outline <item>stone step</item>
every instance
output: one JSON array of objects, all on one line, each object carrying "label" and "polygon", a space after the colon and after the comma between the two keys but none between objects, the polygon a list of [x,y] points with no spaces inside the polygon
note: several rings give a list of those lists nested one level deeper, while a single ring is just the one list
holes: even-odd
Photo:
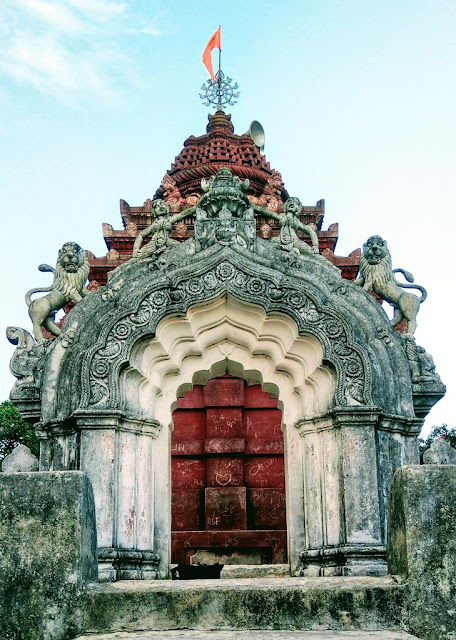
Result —
[{"label": "stone step", "polygon": [[220,579],[227,579],[252,578],[268,578],[277,577],[284,578],[290,576],[290,568],[288,564],[271,564],[257,565],[225,564],[221,572]]},{"label": "stone step", "polygon": [[365,631],[399,630],[404,586],[389,577],[355,577],[277,578],[174,581],[168,580],[146,581],[124,581],[92,585],[86,590],[81,609],[85,633],[180,630],[302,630],[324,631],[328,629],[346,631],[361,629]]},{"label": "stone step", "polygon": [[209,631],[205,632],[188,630],[174,631],[157,631],[135,632],[131,633],[125,632],[79,636],[76,640],[186,640],[417,640],[417,638],[405,632],[391,631],[276,631]]}]

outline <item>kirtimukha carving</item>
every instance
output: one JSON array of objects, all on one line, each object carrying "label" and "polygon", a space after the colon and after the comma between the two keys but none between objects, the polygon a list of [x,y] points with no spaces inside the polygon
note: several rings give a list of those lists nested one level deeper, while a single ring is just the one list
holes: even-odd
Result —
[{"label": "kirtimukha carving", "polygon": [[[363,247],[363,251],[360,257],[360,277],[354,283],[361,286],[368,292],[374,291],[379,297],[388,302],[394,307],[394,316],[391,322],[392,326],[396,326],[405,318],[407,322],[407,334],[413,335],[416,329],[416,318],[420,305],[427,297],[426,289],[418,285],[401,283],[396,280],[394,274],[398,272],[402,273],[408,282],[413,282],[414,278],[412,274],[402,269],[392,269],[392,259],[385,240],[377,235],[369,237]],[[405,288],[412,288],[421,291],[421,297],[404,291]]]},{"label": "kirtimukha carving", "polygon": [[[66,242],[59,251],[55,270],[48,265],[39,265],[39,271],[49,271],[54,273],[54,279],[51,287],[41,288],[35,288],[28,291],[24,297],[29,308],[29,315],[32,321],[34,335],[37,342],[44,341],[43,328],[53,335],[58,336],[62,330],[54,323],[55,312],[62,308],[71,301],[75,303],[79,302],[82,298],[90,293],[84,286],[87,280],[89,272],[89,264],[87,254],[76,242]],[[51,292],[45,296],[32,301],[30,296],[40,292]]]},{"label": "kirtimukha carving", "polygon": [[[279,215],[271,211],[256,207],[255,210],[267,217],[272,218],[278,221],[280,231],[278,236],[271,239],[272,242],[279,244],[281,249],[290,252],[295,252],[299,254],[306,254],[310,253],[319,254],[318,238],[316,232],[311,227],[300,222],[298,217],[302,207],[300,200],[295,197],[291,197],[285,203],[283,215]],[[311,238],[312,244],[312,248],[298,236],[298,230],[307,234]]]},{"label": "kirtimukha carving", "polygon": [[204,193],[196,208],[195,239],[197,252],[203,250],[217,242],[223,246],[236,244],[253,251],[256,238],[255,221],[252,207],[246,195],[249,185],[249,180],[241,181],[239,177],[232,175],[229,169],[223,168],[207,181],[202,179],[201,186]]},{"label": "kirtimukha carving", "polygon": [[[173,224],[178,222],[191,214],[193,211],[188,209],[172,216],[169,215],[169,209],[167,204],[160,198],[152,202],[152,213],[155,219],[153,223],[138,234],[135,240],[133,250],[133,258],[136,259],[160,255],[165,249],[179,244],[179,241],[170,238],[169,235],[172,230]],[[149,236],[151,236],[150,242],[141,249],[141,245],[144,239]]]}]

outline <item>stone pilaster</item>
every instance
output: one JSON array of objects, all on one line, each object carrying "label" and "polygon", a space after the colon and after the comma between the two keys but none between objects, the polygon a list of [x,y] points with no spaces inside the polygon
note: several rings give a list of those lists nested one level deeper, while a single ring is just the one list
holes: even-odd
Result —
[{"label": "stone pilaster", "polygon": [[80,435],[80,467],[92,481],[96,507],[99,554],[99,579],[105,581],[117,578],[140,579],[156,577],[155,566],[159,560],[154,550],[154,475],[153,442],[161,428],[157,422],[125,417],[121,412],[78,411],[76,417]]},{"label": "stone pilaster", "polygon": [[338,575],[381,574],[386,572],[385,548],[383,544],[377,471],[377,450],[375,433],[380,411],[363,407],[341,407],[333,409],[323,416],[297,421],[296,426],[304,440],[304,492],[306,508],[306,529],[307,547],[301,554],[305,574]]}]

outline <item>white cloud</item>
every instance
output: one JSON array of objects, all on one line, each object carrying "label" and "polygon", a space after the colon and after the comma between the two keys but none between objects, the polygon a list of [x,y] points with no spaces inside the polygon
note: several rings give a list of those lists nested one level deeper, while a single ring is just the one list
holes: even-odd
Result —
[{"label": "white cloud", "polygon": [[24,34],[17,34],[10,51],[9,59],[0,64],[1,68],[18,80],[28,83],[39,89],[63,99],[70,94],[80,91],[83,86],[85,91],[96,92],[100,95],[105,95],[109,93],[108,86],[100,70],[101,66],[93,56],[86,53],[75,54],[67,49],[60,43],[47,36],[41,36],[31,39]]},{"label": "white cloud", "polygon": [[159,36],[161,35],[161,31],[159,29],[154,26],[150,26],[146,27],[138,28],[138,32],[146,35]]},{"label": "white cloud", "polygon": [[126,9],[126,5],[124,3],[112,2],[106,2],[102,0],[64,0],[67,4],[79,11],[89,13],[93,15],[97,14],[100,16],[104,15],[108,17],[114,15],[119,15],[124,13]]},{"label": "white cloud", "polygon": [[150,20],[138,19],[133,10],[129,13],[126,3],[106,0],[1,0],[0,11],[0,73],[65,101],[69,101],[73,96],[94,98],[111,96],[118,86],[125,86],[135,74],[126,48],[118,44],[127,33],[142,33],[156,37],[161,33]]},{"label": "white cloud", "polygon": [[54,30],[56,33],[65,34],[78,34],[84,31],[84,21],[69,9],[60,3],[56,3],[48,0],[18,0],[17,4],[18,10],[21,5],[26,13],[27,12],[31,20],[38,26],[39,22],[34,21],[41,21],[42,25]]}]

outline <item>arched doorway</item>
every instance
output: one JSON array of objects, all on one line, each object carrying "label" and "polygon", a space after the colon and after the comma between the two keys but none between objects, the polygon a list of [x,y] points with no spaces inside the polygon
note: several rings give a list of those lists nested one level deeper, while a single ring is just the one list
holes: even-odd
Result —
[{"label": "arched doorway", "polygon": [[287,562],[287,545],[283,433],[281,429],[282,415],[276,400],[261,390],[261,385],[248,386],[243,379],[227,375],[207,381],[206,385],[196,385],[180,399],[174,412],[171,452],[172,491],[171,562],[241,564],[277,564]]}]

